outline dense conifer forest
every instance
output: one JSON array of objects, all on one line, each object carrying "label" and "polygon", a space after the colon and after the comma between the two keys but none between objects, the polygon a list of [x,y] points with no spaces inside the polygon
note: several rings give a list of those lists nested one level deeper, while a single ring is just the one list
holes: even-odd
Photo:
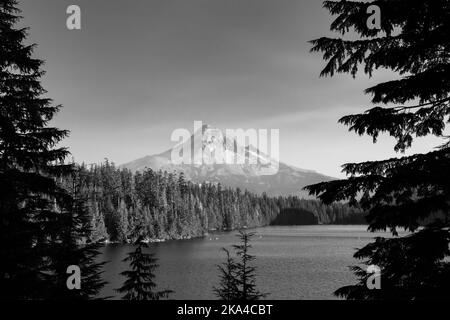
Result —
[{"label": "dense conifer forest", "polygon": [[[91,242],[104,241],[130,242],[135,240],[131,235],[131,231],[138,226],[144,226],[144,235],[149,240],[166,239],[183,239],[202,236],[208,232],[216,230],[230,230],[278,224],[278,216],[290,216],[289,224],[327,224],[364,223],[364,218],[362,213],[343,204],[322,205],[319,201],[301,199],[295,196],[283,197],[269,197],[265,195],[257,195],[244,190],[227,188],[213,183],[196,184],[186,181],[182,173],[156,172],[150,169],[134,174],[129,170],[116,167],[113,163],[107,161],[99,165],[79,165],[76,178],[81,186],[80,197],[86,201],[91,221],[91,233],[87,241]],[[70,180],[63,183],[70,184]]]}]

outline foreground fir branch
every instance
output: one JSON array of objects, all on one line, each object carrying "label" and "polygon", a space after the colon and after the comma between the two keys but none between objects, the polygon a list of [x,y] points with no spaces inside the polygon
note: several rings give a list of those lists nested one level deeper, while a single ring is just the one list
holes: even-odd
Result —
[{"label": "foreground fir branch", "polygon": [[[342,169],[349,179],[317,184],[305,188],[327,204],[337,201],[348,200],[368,211],[369,231],[390,229],[395,237],[398,229],[407,229],[411,235],[389,239],[380,238],[356,252],[355,257],[363,260],[367,265],[376,264],[381,270],[381,290],[368,290],[366,282],[369,275],[364,269],[357,267],[352,268],[359,279],[358,284],[339,289],[335,294],[351,299],[417,299],[450,298],[447,288],[450,281],[449,249],[450,237],[450,138],[443,135],[450,118],[450,0],[384,0],[366,2],[346,1],[324,1],[324,7],[337,16],[330,29],[345,35],[353,30],[361,37],[357,41],[343,38],[321,38],[312,41],[312,52],[322,52],[327,64],[321,74],[332,76],[337,73],[348,73],[354,76],[361,68],[369,75],[380,68],[393,70],[400,75],[399,79],[378,84],[365,91],[372,96],[373,107],[363,113],[343,117],[340,121],[359,135],[368,134],[375,143],[380,134],[387,133],[396,139],[395,151],[403,152],[412,145],[414,138],[430,135],[443,139],[442,144],[426,154],[419,154],[379,161],[345,164]],[[366,10],[369,5],[379,5],[382,15],[381,30],[369,30],[366,25],[368,16]]]}]

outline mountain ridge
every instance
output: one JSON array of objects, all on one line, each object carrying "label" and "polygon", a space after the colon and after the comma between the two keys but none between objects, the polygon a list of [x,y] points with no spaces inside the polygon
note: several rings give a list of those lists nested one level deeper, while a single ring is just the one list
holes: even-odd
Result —
[{"label": "mountain ridge", "polygon": [[[259,150],[251,144],[244,146],[238,144],[236,139],[231,139],[225,136],[221,130],[204,124],[201,128],[201,140],[199,140],[199,131],[192,134],[189,139],[159,154],[145,156],[121,165],[120,167],[128,169],[133,172],[142,171],[150,167],[153,171],[182,172],[187,180],[197,183],[219,183],[226,187],[245,189],[258,194],[265,193],[270,196],[281,196],[296,195],[305,198],[313,198],[301,189],[308,185],[337,179],[312,170],[298,168],[275,160]],[[178,157],[180,150],[191,152],[187,157],[188,163],[174,163],[171,158],[175,153]],[[245,155],[244,163],[233,163],[218,161],[225,159],[237,159]],[[252,156],[257,159],[257,163],[250,163],[247,159]],[[205,160],[199,164],[194,164],[196,157]]]}]

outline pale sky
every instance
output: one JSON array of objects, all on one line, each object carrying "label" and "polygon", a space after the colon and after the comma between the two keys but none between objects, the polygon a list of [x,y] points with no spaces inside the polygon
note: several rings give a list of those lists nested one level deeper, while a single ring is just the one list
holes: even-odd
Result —
[{"label": "pale sky", "polygon": [[[341,116],[362,111],[370,107],[370,97],[363,94],[363,89],[396,76],[386,71],[378,72],[371,80],[362,74],[355,79],[345,75],[332,78],[318,78],[324,63],[319,54],[310,54],[308,41],[328,34],[330,16],[318,0],[139,0],[116,1],[110,0],[21,0],[23,25],[31,27],[29,42],[37,42],[36,57],[46,60],[44,86],[55,102],[64,106],[54,121],[54,125],[72,132],[65,142],[77,162],[95,163],[107,158],[118,164],[165,151],[175,144],[170,139],[172,131],[178,128],[193,130],[193,122],[197,120],[222,129],[231,128],[280,129],[280,161],[302,168],[315,170],[331,176],[342,177],[340,166],[344,163],[395,157],[393,140],[387,137],[374,146],[370,137],[359,137],[337,122]],[[71,3],[81,7],[82,30],[66,29],[66,9]],[[439,143],[434,139],[421,139],[410,152],[426,152]]]}]

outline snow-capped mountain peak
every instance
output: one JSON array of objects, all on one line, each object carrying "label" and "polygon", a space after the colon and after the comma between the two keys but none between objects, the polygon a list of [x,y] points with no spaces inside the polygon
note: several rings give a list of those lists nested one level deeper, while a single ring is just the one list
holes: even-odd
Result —
[{"label": "snow-capped mountain peak", "polygon": [[307,195],[300,189],[309,184],[332,180],[333,178],[322,175],[314,171],[295,168],[280,162],[274,157],[269,156],[266,152],[261,152],[257,146],[259,141],[254,137],[254,132],[239,131],[247,134],[243,139],[242,135],[236,135],[237,132],[223,131],[208,125],[203,125],[191,135],[181,131],[174,137],[178,136],[179,140],[174,147],[158,155],[147,156],[125,164],[121,166],[134,171],[142,171],[146,168],[171,172],[183,172],[186,178],[194,182],[200,183],[204,182],[219,183],[225,186],[236,187],[258,193],[265,192],[270,195],[286,195],[293,194]]}]

